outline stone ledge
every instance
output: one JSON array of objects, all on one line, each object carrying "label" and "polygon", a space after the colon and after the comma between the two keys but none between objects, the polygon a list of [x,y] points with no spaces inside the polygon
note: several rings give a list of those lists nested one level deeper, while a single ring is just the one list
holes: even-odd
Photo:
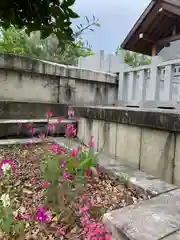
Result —
[{"label": "stone ledge", "polygon": [[127,239],[132,240],[154,240],[167,239],[177,231],[180,230],[180,189],[178,189],[161,195],[151,199],[135,205],[131,205],[125,208],[116,210],[105,214],[103,220],[103,221],[111,232],[114,240],[123,240]]},{"label": "stone ledge", "polygon": [[114,107],[104,106],[106,107],[101,106],[97,107],[86,106],[74,106],[74,110],[75,109],[77,114],[83,118],[106,121],[107,122],[111,122],[115,123],[126,124],[135,126],[152,128],[154,129],[158,129],[172,131],[176,131],[180,132],[180,110],[170,109],[172,110],[162,109],[152,109],[148,108],[146,109],[126,107]]},{"label": "stone ledge", "polygon": [[103,82],[117,85],[117,75],[115,74],[97,71],[94,71],[86,69],[79,69],[81,68],[65,65],[59,64],[57,63],[34,59],[22,56],[19,56],[11,54],[0,54],[0,69],[14,70],[24,72],[28,72],[40,74],[57,76],[61,77],[65,77],[69,78],[86,80],[98,82]]},{"label": "stone ledge", "polygon": [[127,185],[132,188],[137,190],[138,192],[142,192],[149,195],[154,196],[160,195],[160,194],[168,192],[178,188],[177,186],[169,184],[169,183],[160,180],[151,175],[149,175],[144,172],[137,170],[131,168],[126,166],[123,166],[116,160],[103,154],[101,154],[99,160],[100,167],[102,168],[104,172],[108,172],[107,173],[117,177],[118,178],[125,178],[127,182]]}]

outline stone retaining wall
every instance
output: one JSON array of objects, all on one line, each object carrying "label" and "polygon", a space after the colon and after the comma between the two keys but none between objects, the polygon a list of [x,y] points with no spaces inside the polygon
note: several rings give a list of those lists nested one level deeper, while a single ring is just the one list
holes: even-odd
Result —
[{"label": "stone retaining wall", "polygon": [[113,157],[123,165],[129,166],[135,169],[139,169],[155,176],[170,183],[180,186],[180,112],[173,110],[143,110],[130,108],[96,107],[76,107],[76,113],[80,118],[78,136],[83,142],[87,144],[91,135],[93,135],[95,139],[95,143],[98,150],[102,150],[106,155],[110,155]]},{"label": "stone retaining wall", "polygon": [[83,104],[98,105],[114,105],[117,99],[118,83],[116,74],[107,73],[82,69],[76,67],[68,66],[50,62],[34,59],[7,54],[0,54],[0,100],[24,101],[35,102],[64,103],[78,104],[85,105]]}]

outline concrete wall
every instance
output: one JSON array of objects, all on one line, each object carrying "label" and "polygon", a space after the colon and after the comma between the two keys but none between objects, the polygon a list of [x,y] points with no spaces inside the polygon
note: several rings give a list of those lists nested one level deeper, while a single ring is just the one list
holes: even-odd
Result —
[{"label": "concrete wall", "polygon": [[94,71],[68,66],[37,60],[5,54],[6,55],[0,55],[0,100],[24,101],[58,103],[66,103],[82,105],[87,104],[95,105],[100,104],[113,105],[117,99],[118,85],[115,74],[106,73]]},{"label": "concrete wall", "polygon": [[78,135],[81,140],[88,144],[91,135],[93,135],[95,139],[96,149],[101,150],[108,155],[112,156],[123,165],[126,165],[136,169],[139,169],[158,178],[174,184],[180,186],[180,121],[179,123],[180,112],[160,111],[148,111],[129,108],[92,108],[94,107],[82,108],[79,107],[75,109],[81,117],[80,119]]}]

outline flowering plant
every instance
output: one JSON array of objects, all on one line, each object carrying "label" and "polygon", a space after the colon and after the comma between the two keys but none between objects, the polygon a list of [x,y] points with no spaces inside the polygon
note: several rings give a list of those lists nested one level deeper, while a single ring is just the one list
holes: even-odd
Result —
[{"label": "flowering plant", "polygon": [[11,160],[5,159],[0,162],[1,179],[0,190],[1,194],[0,201],[0,229],[2,233],[7,234],[12,237],[16,237],[17,240],[18,238],[23,235],[25,225],[23,221],[21,222],[14,221],[14,211],[11,205],[11,195],[13,188],[13,183],[11,177],[11,173],[12,175],[15,170],[15,165],[13,161]]}]

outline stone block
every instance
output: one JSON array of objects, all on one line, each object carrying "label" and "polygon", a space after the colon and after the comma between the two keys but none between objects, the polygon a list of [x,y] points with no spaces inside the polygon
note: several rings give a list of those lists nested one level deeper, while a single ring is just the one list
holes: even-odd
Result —
[{"label": "stone block", "polygon": [[98,130],[99,122],[98,120],[88,119],[84,119],[84,142],[87,146],[90,140],[91,135],[92,136],[94,137],[93,140],[95,144],[95,150],[97,150],[98,140]]},{"label": "stone block", "polygon": [[99,121],[99,133],[98,146],[98,150],[101,150],[108,155],[111,155],[115,157],[116,151],[116,144],[117,128],[117,124],[113,123],[106,122],[102,121]]},{"label": "stone block", "polygon": [[179,230],[180,230],[180,189],[177,189],[138,204],[132,205],[125,208],[116,210],[105,214],[103,220],[103,221],[107,227],[112,233],[113,238],[119,240],[119,239],[140,240],[153,240],[166,239],[166,236],[168,236]]},{"label": "stone block", "polygon": [[174,170],[173,183],[178,186],[180,186],[180,134],[178,133],[177,132],[176,139],[175,154],[174,166]]},{"label": "stone block", "polygon": [[168,183],[172,183],[173,176],[174,158],[174,150],[175,138],[173,133],[158,130],[148,129],[142,129],[141,149],[140,162],[140,169],[159,178],[168,182]]},{"label": "stone block", "polygon": [[141,139],[141,129],[138,127],[120,124],[117,124],[117,133],[116,152],[116,157],[122,164],[127,165],[134,168],[139,168],[140,149]]},{"label": "stone block", "polygon": [[80,118],[80,120],[78,122],[78,130],[77,135],[79,139],[83,142],[84,142],[85,138],[84,140],[85,136],[85,119],[84,118]]}]

